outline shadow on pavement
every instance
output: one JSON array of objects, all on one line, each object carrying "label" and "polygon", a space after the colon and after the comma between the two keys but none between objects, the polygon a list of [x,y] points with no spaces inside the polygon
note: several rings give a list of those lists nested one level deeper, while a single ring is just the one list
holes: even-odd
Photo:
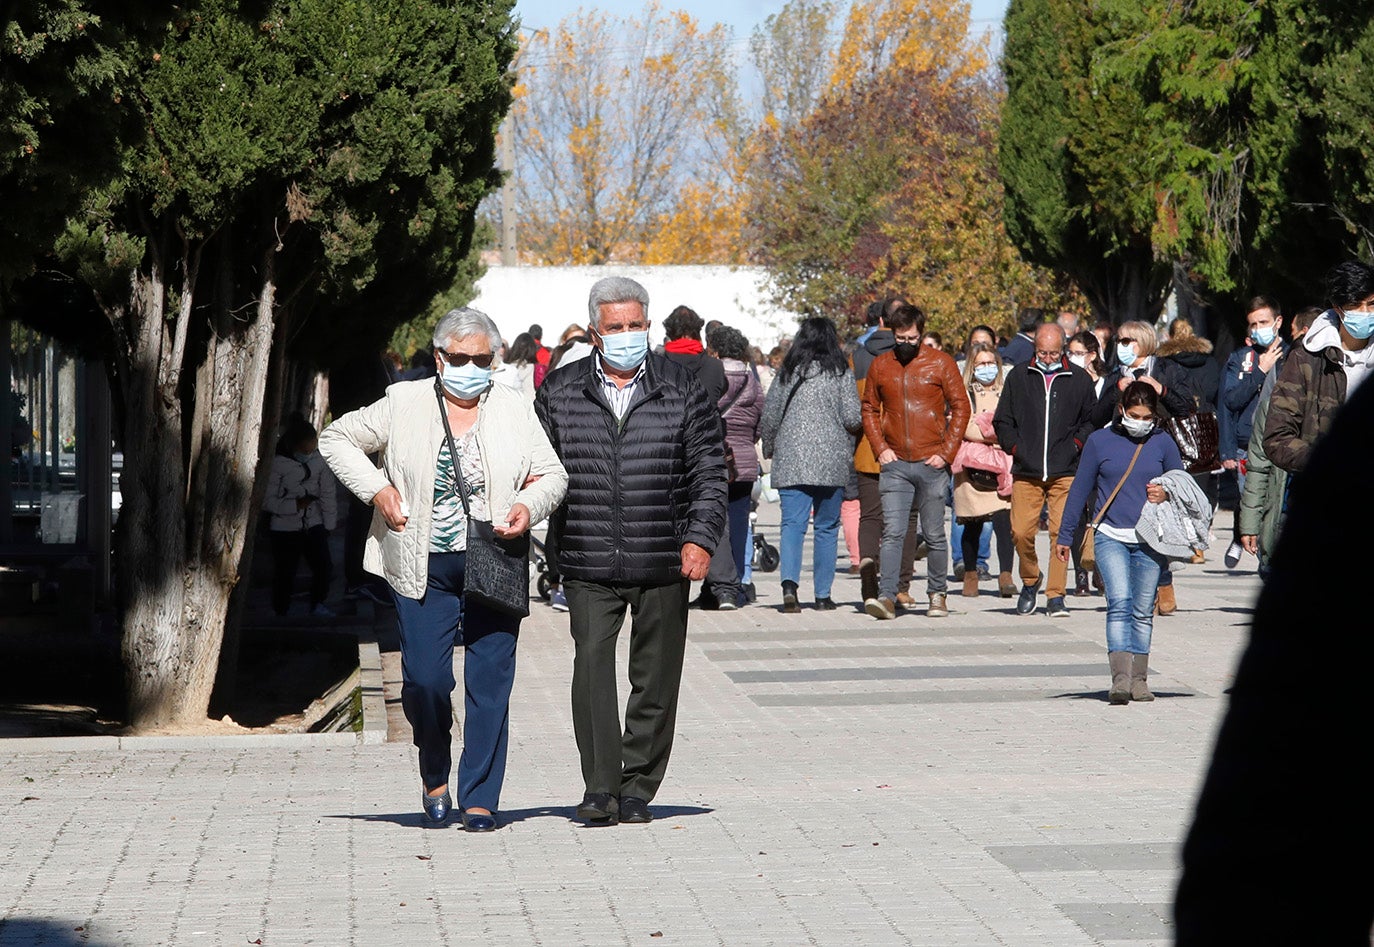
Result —
[{"label": "shadow on pavement", "polygon": [[[1108,690],[1047,695],[1052,699],[1096,700],[1105,703],[1108,699]],[[1157,690],[1152,687],[1151,690],[1156,699],[1193,698],[1199,696],[1192,692],[1173,692]]]},{"label": "shadow on pavement", "polygon": [[7,947],[27,947],[31,945],[51,945],[55,947],[65,947],[69,945],[83,945],[87,947],[101,947],[112,942],[93,936],[78,922],[44,918],[0,917],[0,945]]},{"label": "shadow on pavement", "polygon": [[[581,822],[575,815],[575,806],[551,806],[509,810],[498,810],[498,823],[503,826],[536,818],[561,818],[571,822]],[[405,827],[422,827],[422,816],[418,811],[403,813],[338,814],[327,816],[336,819],[348,819],[371,822],[386,822]],[[653,805],[649,807],[656,820],[663,820],[708,814],[714,812],[714,808],[690,806],[661,806]],[[452,820],[454,826],[458,825],[456,810]]]}]

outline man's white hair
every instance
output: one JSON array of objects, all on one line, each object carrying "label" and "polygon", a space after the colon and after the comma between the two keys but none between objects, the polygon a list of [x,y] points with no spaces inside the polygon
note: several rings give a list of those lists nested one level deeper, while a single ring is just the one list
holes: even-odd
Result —
[{"label": "man's white hair", "polygon": [[588,308],[591,326],[600,328],[600,306],[608,304],[630,302],[640,303],[644,318],[648,318],[649,297],[644,287],[635,280],[625,277],[612,276],[603,278],[594,283],[589,294]]}]

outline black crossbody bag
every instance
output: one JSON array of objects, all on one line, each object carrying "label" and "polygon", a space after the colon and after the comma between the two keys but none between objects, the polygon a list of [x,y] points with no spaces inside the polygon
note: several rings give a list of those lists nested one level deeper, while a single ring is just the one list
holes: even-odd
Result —
[{"label": "black crossbody bag", "polygon": [[458,496],[462,504],[467,522],[464,591],[464,602],[474,601],[501,613],[523,619],[529,615],[529,579],[528,562],[530,543],[528,528],[521,536],[511,539],[502,538],[496,534],[491,523],[474,519],[470,511],[469,492],[462,472],[461,459],[452,436],[440,381],[435,379],[441,417],[454,469]]}]

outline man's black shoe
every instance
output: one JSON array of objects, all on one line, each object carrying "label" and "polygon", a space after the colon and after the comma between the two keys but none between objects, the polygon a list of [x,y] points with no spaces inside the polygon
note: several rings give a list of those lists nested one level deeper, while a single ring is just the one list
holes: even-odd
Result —
[{"label": "man's black shoe", "polygon": [[689,609],[712,610],[718,610],[720,602],[718,598],[711,592],[703,588],[698,597],[689,603]]},{"label": "man's black shoe", "polygon": [[577,817],[585,821],[602,823],[614,821],[618,817],[620,810],[617,798],[609,793],[592,793],[584,793],[584,798],[576,810]]},{"label": "man's black shoe", "polygon": [[643,824],[651,822],[653,817],[645,800],[635,797],[627,797],[620,798],[619,809],[619,821],[623,824]]},{"label": "man's black shoe", "polygon": [[1028,615],[1034,613],[1037,595],[1043,580],[1043,576],[1031,585],[1024,585],[1019,595],[1016,610],[1019,615]]}]

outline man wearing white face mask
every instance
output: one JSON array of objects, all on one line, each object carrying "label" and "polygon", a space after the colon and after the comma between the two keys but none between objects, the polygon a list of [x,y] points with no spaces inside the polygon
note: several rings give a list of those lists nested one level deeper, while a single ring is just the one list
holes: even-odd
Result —
[{"label": "man wearing white face mask", "polygon": [[[1279,304],[1267,296],[1256,296],[1249,303],[1246,316],[1247,332],[1246,344],[1231,354],[1223,370],[1219,397],[1218,423],[1221,454],[1224,468],[1237,478],[1239,492],[1244,493],[1245,464],[1255,411],[1265,379],[1287,353],[1288,346],[1279,333],[1284,323]],[[1235,514],[1234,537],[1223,559],[1228,568],[1236,568],[1243,552],[1239,539],[1239,508]]]},{"label": "man wearing white face mask", "polygon": [[1369,344],[1374,331],[1374,267],[1359,261],[1347,261],[1334,267],[1326,277],[1328,299],[1333,307],[1315,322],[1287,358],[1277,378],[1271,395],[1263,438],[1263,448],[1272,462],[1292,475],[1302,472],[1315,442],[1328,431],[1339,409],[1374,370],[1374,347]]},{"label": "man wearing white face mask", "polygon": [[[723,434],[718,407],[690,370],[648,350],[648,293],[634,280],[610,276],[594,284],[589,295],[589,335],[598,348],[591,357],[549,373],[536,396],[535,409],[569,475],[568,499],[553,520],[575,651],[571,693],[574,728],[586,791],[576,813],[589,823],[646,823],[653,819],[648,806],[662,783],[672,745],[685,644],[690,582],[703,579],[725,528],[727,493]],[[622,731],[617,703],[616,642],[628,608],[632,615],[628,664],[631,690]]]}]

